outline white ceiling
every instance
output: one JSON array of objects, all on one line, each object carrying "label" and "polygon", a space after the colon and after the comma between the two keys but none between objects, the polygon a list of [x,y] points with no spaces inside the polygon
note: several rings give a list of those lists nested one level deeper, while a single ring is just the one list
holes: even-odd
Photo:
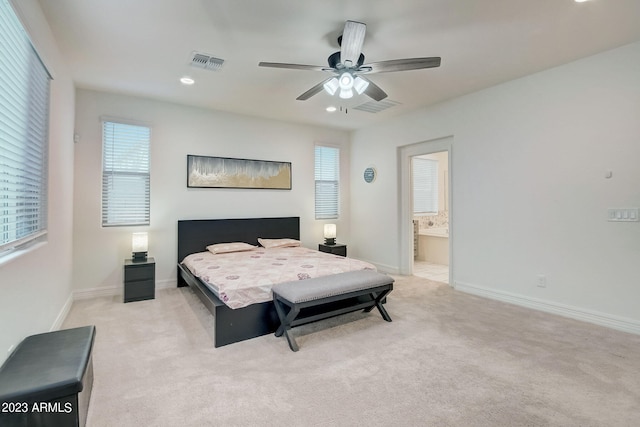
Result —
[{"label": "white ceiling", "polygon": [[[268,0],[39,0],[77,87],[129,94],[267,118],[347,129],[356,129],[410,111],[632,42],[640,40],[640,0],[593,0],[583,3],[566,0]],[[347,19],[367,23],[367,31],[363,49],[367,62],[427,56],[442,56],[441,68],[369,75],[371,79],[389,94],[389,99],[401,104],[378,113],[361,112],[351,108],[371,100],[363,94],[345,104],[323,92],[306,101],[297,101],[296,97],[327,77],[324,72],[263,68],[256,65],[261,61],[318,65],[325,66],[328,55],[340,49],[336,41]],[[226,60],[220,71],[202,70],[189,65],[191,51],[200,51]],[[197,83],[189,87],[179,84],[179,78],[189,74]],[[349,112],[326,113],[327,105],[345,106]]]}]

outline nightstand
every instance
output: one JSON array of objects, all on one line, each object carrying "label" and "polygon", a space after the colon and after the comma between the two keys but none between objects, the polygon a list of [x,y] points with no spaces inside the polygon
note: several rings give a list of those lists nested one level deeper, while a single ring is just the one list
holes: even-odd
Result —
[{"label": "nightstand", "polygon": [[155,299],[155,262],[154,258],[150,257],[144,261],[134,262],[130,259],[126,259],[124,265],[124,303],[150,299]]},{"label": "nightstand", "polygon": [[333,254],[345,257],[347,256],[347,247],[345,244],[341,244],[337,243],[338,244],[331,245],[323,244],[319,244],[319,251]]}]

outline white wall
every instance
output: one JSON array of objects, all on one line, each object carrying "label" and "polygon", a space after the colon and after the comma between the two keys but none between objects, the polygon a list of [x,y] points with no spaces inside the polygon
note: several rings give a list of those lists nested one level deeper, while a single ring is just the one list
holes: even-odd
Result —
[{"label": "white wall", "polygon": [[71,303],[72,205],[73,179],[73,134],[74,112],[74,87],[56,46],[49,27],[36,0],[22,0],[14,2],[19,15],[37,50],[53,77],[51,85],[49,144],[49,174],[48,241],[11,260],[0,260],[0,364],[8,356],[7,351],[28,335],[45,332],[59,327]]},{"label": "white wall", "polygon": [[[349,154],[347,133],[309,126],[296,125],[133,97],[86,90],[77,90],[76,129],[80,139],[75,148],[74,288],[78,294],[94,295],[99,288],[110,292],[122,290],[122,267],[124,259],[131,256],[131,232],[136,231],[149,231],[149,255],[156,259],[157,286],[175,286],[177,253],[177,221],[181,219],[301,216],[301,240],[305,246],[316,247],[322,239],[323,222],[314,220],[314,143],[329,143],[342,147],[342,208],[340,220],[336,222],[340,239],[348,242],[349,206]],[[151,156],[151,226],[101,228],[101,115],[145,122],[152,127]],[[292,162],[292,190],[206,189],[186,188],[186,170],[187,154],[216,156]]]},{"label": "white wall", "polygon": [[[640,207],[640,65],[640,46],[639,42],[465,96],[355,133],[352,139],[352,241],[352,254],[393,270],[400,266],[398,147],[452,135],[452,172],[453,278],[456,288],[640,333],[640,261],[640,223],[614,223],[606,221],[607,207]],[[373,186],[356,177],[370,164],[377,165],[379,176]],[[536,287],[539,274],[547,277],[547,288]],[[614,172],[611,179],[604,178],[607,170]]]}]

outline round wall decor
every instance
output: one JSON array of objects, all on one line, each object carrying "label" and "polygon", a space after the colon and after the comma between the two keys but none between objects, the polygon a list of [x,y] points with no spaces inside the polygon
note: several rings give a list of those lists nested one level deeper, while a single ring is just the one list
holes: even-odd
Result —
[{"label": "round wall decor", "polygon": [[363,176],[366,183],[372,183],[376,178],[377,173],[375,168],[371,167],[367,167],[364,171],[364,172]]}]

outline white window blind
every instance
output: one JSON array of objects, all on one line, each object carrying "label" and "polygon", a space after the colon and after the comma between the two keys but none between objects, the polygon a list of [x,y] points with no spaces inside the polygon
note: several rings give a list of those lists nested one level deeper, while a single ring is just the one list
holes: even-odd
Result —
[{"label": "white window blind", "polygon": [[414,214],[427,213],[438,213],[438,160],[426,159],[414,157],[412,160],[413,199],[413,210]]},{"label": "white window blind", "polygon": [[338,218],[339,210],[339,149],[334,147],[316,146],[315,149],[315,215],[316,219],[334,219]]},{"label": "white window blind", "polygon": [[103,121],[103,172],[102,195],[102,226],[113,226],[150,225],[150,128],[143,126],[107,121]]},{"label": "white window blind", "polygon": [[0,0],[0,252],[13,249],[23,244],[45,236],[47,229],[48,131],[50,76],[33,47],[28,36],[7,0]]}]

